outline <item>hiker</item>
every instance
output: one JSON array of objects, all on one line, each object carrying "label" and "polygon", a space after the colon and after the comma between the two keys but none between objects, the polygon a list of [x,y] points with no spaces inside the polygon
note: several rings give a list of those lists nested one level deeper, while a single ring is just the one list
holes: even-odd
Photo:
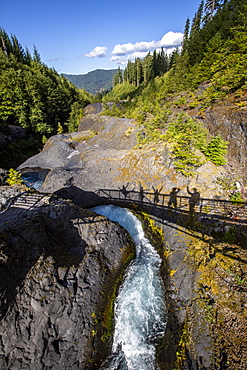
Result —
[{"label": "hiker", "polygon": [[170,208],[172,204],[173,204],[173,205],[176,210],[177,206],[177,195],[180,190],[179,188],[173,187],[171,192],[170,193],[170,197],[168,203],[168,207]]},{"label": "hiker", "polygon": [[125,200],[130,191],[127,190],[127,188],[129,184],[128,182],[127,185],[123,185],[121,190],[119,187],[119,189],[123,194],[125,198]]},{"label": "hiker", "polygon": [[191,214],[195,213],[194,212],[195,205],[199,204],[200,200],[200,194],[195,187],[194,189],[193,187],[193,192],[190,191],[188,185],[187,186],[187,191],[191,196],[189,200],[189,213]]},{"label": "hiker", "polygon": [[140,182],[139,191],[139,201],[143,202],[144,196],[144,190]]},{"label": "hiker", "polygon": [[159,195],[162,189],[163,189],[163,185],[160,189],[161,190],[155,189],[152,185],[152,187],[154,191],[154,204],[158,204],[159,200]]}]

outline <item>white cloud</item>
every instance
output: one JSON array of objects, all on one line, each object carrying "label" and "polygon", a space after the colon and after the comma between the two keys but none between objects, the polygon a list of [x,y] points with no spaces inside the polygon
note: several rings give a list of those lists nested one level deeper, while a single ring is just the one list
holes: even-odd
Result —
[{"label": "white cloud", "polygon": [[137,52],[146,52],[151,51],[155,49],[163,47],[167,49],[173,47],[178,47],[182,44],[183,34],[180,32],[174,32],[170,31],[164,35],[161,39],[162,40],[145,42],[145,41],[135,43],[135,44],[130,43],[124,44],[119,44],[115,45],[111,55],[115,56],[113,55],[121,56]]},{"label": "white cloud", "polygon": [[52,62],[61,60],[59,59],[61,58],[56,58],[58,57],[47,60],[47,62]]},{"label": "white cloud", "polygon": [[136,58],[140,58],[143,59],[148,53],[148,51],[144,51],[146,52],[135,52],[131,54],[123,55],[113,55],[110,60],[110,61],[114,62],[118,64],[125,65],[130,59],[130,61],[134,61]]},{"label": "white cloud", "polygon": [[[134,43],[119,44],[115,45],[111,53],[111,57],[110,61],[124,66],[129,60],[133,61],[138,57],[142,59],[146,56],[148,52],[152,52],[154,50],[160,51],[163,46],[163,48],[165,53],[169,55],[172,51],[181,46],[183,35],[181,32],[177,32],[169,31],[158,41],[143,41]],[[108,48],[104,46],[97,46],[89,53],[84,55],[85,57],[92,58],[97,57],[102,58],[108,56],[106,51]]]},{"label": "white cloud", "polygon": [[169,48],[174,47],[176,47],[175,48],[180,46],[183,40],[183,34],[180,32],[175,32],[169,31],[169,32],[165,34],[159,42],[160,42],[159,48],[160,47]]},{"label": "white cloud", "polygon": [[[143,59],[147,55],[149,51],[145,51],[147,52],[135,52],[131,54],[123,55],[113,55],[110,60],[111,62],[115,62],[116,63],[119,65],[126,66],[127,62],[129,61],[133,61],[137,58],[139,58]],[[171,53],[177,49],[177,47],[171,47],[167,49],[165,48],[163,48],[164,52],[169,56]],[[158,52],[162,51],[161,50],[161,48],[156,48],[155,50]],[[178,47],[178,49],[181,49],[181,47]],[[152,51],[151,54],[152,56]]]},{"label": "white cloud", "polygon": [[116,56],[112,56],[110,60],[112,62],[114,62],[118,64],[125,65],[126,65],[127,61],[129,60],[128,56],[122,56],[114,55]]},{"label": "white cloud", "polygon": [[90,58],[97,57],[102,58],[107,56],[107,51],[106,53],[107,47],[103,46],[96,46],[90,53],[86,54],[84,54],[84,56]]},{"label": "white cloud", "polygon": [[58,62],[62,60],[63,61],[69,61],[69,59],[64,57],[58,57],[60,58],[56,57],[48,60],[46,61],[48,62]]},{"label": "white cloud", "polygon": [[137,51],[129,55],[128,60],[135,60],[137,58],[143,59],[148,53],[148,51],[144,51],[140,52],[141,51]]}]

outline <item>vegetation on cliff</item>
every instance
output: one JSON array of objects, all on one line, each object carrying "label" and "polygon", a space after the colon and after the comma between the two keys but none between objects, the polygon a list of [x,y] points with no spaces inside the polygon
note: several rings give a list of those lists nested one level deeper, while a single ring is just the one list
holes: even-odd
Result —
[{"label": "vegetation on cliff", "polygon": [[[215,338],[215,347],[214,354],[215,368],[229,369],[234,370],[245,369],[247,358],[247,341],[245,333],[246,309],[247,282],[246,277],[246,250],[240,247],[237,233],[233,225],[229,230],[222,241],[211,238],[206,238],[206,245],[199,241],[190,246],[190,254],[194,265],[200,274],[200,280],[198,283],[198,305],[202,311],[202,315],[211,325],[212,332]],[[190,325],[188,328],[188,335],[191,335],[190,330]]]}]

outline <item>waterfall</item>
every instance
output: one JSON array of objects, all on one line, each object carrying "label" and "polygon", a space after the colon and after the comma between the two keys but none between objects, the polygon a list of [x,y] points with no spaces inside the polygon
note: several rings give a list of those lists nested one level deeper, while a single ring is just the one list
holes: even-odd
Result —
[{"label": "waterfall", "polygon": [[95,207],[91,210],[108,218],[113,221],[117,222],[127,230],[133,239],[136,245],[136,259],[132,262],[127,270],[121,287],[118,296],[115,301],[115,327],[113,341],[112,353],[107,361],[103,364],[102,369],[113,370],[151,370],[155,369],[155,345],[158,339],[164,335],[166,324],[166,312],[164,301],[164,291],[159,272],[161,261],[160,257],[144,234],[141,223],[129,210],[111,205]]}]

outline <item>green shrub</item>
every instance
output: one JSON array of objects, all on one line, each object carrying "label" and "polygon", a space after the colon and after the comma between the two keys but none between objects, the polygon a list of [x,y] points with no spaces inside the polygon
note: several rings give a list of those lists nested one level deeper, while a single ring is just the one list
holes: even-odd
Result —
[{"label": "green shrub", "polygon": [[211,138],[211,139],[208,143],[203,151],[203,152],[208,159],[212,162],[217,165],[223,165],[227,163],[225,156],[227,152],[228,142],[224,141],[219,134],[216,136]]},{"label": "green shrub", "polygon": [[205,161],[201,156],[196,154],[196,149],[203,150],[206,144],[206,135],[207,133],[200,123],[194,120],[186,114],[181,113],[176,120],[172,121],[169,125],[166,134],[166,139],[172,143],[172,154],[175,160],[174,162],[175,168],[185,176],[190,176],[194,174],[195,168],[201,166]]},{"label": "green shrub", "polygon": [[8,185],[12,185],[21,184],[23,183],[23,181],[21,177],[21,174],[17,171],[12,168],[9,171],[8,177],[6,181]]},{"label": "green shrub", "polygon": [[230,196],[230,200],[234,202],[244,202],[244,199],[242,197],[240,192],[237,192],[235,193]]}]

